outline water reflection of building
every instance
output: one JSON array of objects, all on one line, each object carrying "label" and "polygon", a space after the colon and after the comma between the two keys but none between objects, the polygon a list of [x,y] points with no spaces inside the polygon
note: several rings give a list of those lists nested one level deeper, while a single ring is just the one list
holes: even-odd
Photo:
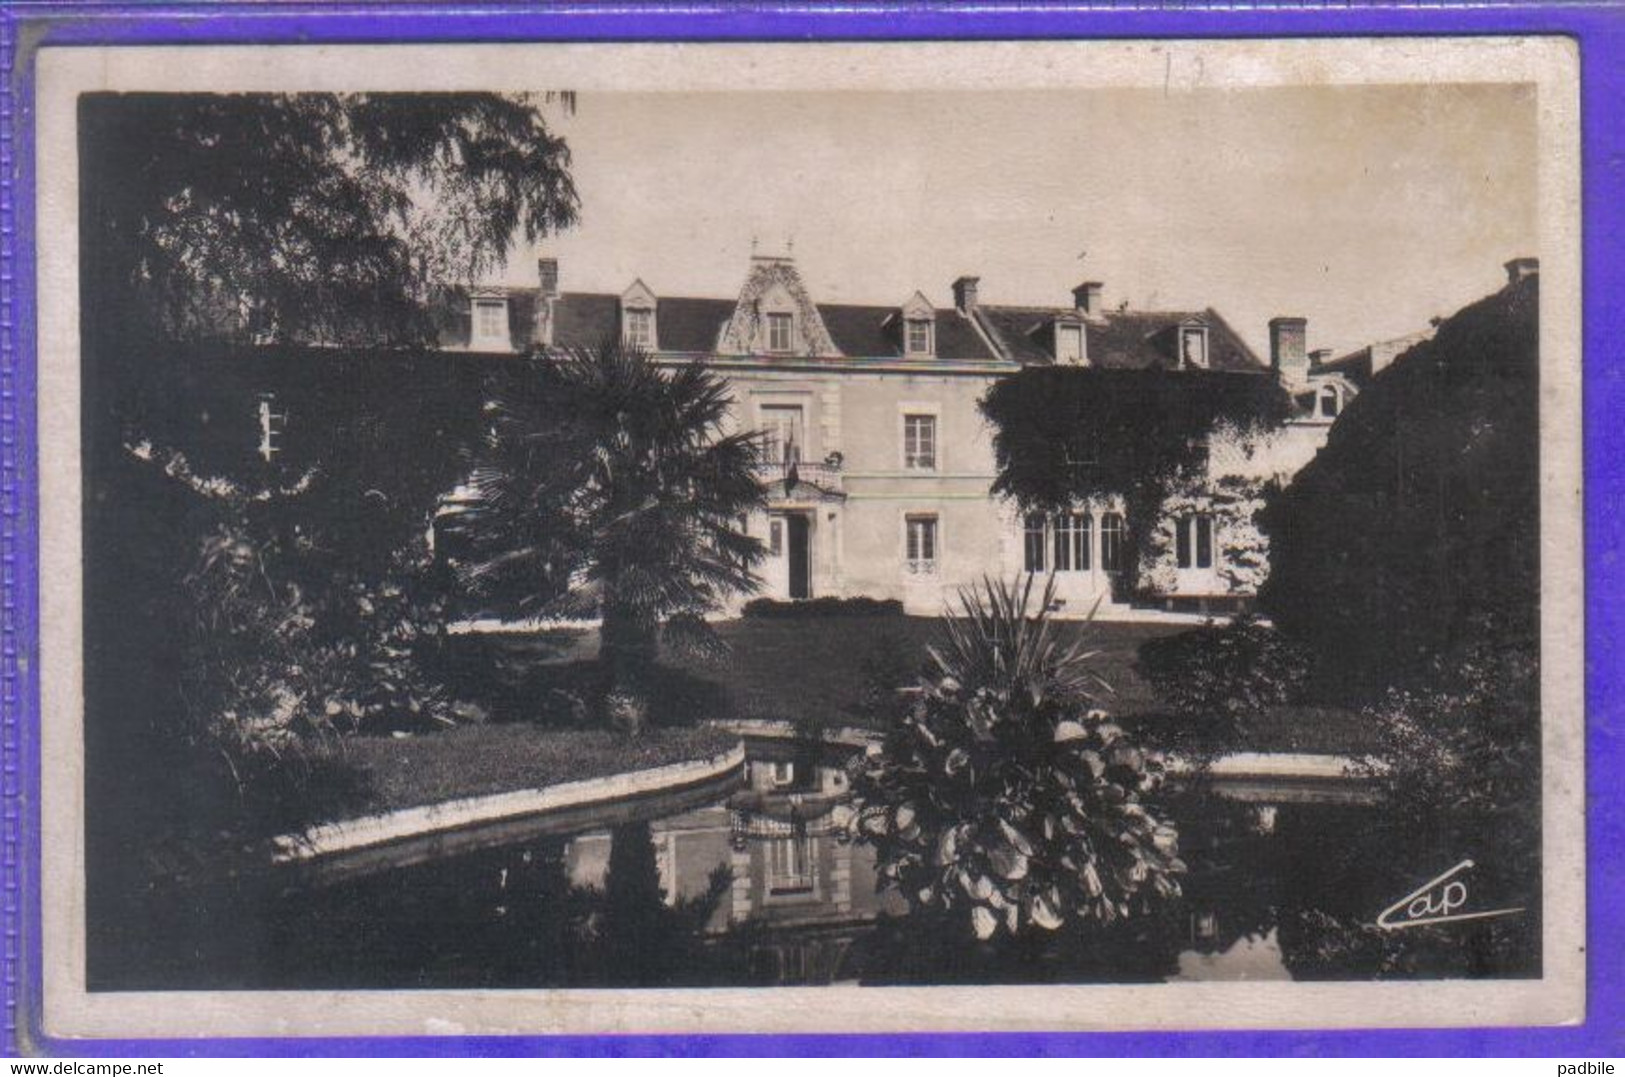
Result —
[{"label": "water reflection of building", "polygon": [[[885,895],[877,893],[873,849],[851,841],[846,823],[851,793],[842,761],[821,746],[789,741],[752,744],[744,786],[724,802],[652,822],[650,826],[667,903],[703,896],[717,867],[728,867],[732,884],[706,924],[706,933],[720,944],[740,943],[750,982],[761,984],[824,983],[861,976],[863,946],[855,944],[886,908]],[[1185,880],[1185,900],[1171,921],[1170,954],[1179,953],[1177,978],[1206,979],[1282,977],[1272,882],[1280,869],[1270,854],[1280,811],[1277,804],[1219,798],[1182,806],[1182,844],[1199,870]],[[566,855],[570,877],[577,884],[602,888],[611,842],[608,830],[573,838]]]},{"label": "water reflection of building", "polygon": [[[286,910],[287,919],[273,946],[288,969],[319,969],[335,983],[405,985],[752,985],[909,982],[911,949],[892,945],[886,918],[906,912],[897,894],[878,892],[873,849],[848,840],[849,791],[839,752],[832,747],[752,740],[743,784],[709,805],[691,798],[667,809],[647,804],[636,821],[623,810],[597,820],[599,829],[510,836],[486,846],[433,856],[421,850],[389,869],[329,875]],[[1356,918],[1388,893],[1365,893],[1351,867],[1323,855],[1328,835],[1357,833],[1369,809],[1357,804],[1276,802],[1226,796],[1217,785],[1197,791],[1170,790],[1158,809],[1178,822],[1182,858],[1190,865],[1180,901],[1138,922],[1054,975],[1079,979],[1270,979],[1296,972],[1293,960],[1323,976],[1331,960],[1315,950],[1324,934],[1299,914],[1307,908]],[[954,953],[954,940],[931,938],[931,952]],[[951,958],[933,974],[959,975]]]},{"label": "water reflection of building", "polygon": [[[745,787],[724,802],[651,823],[662,885],[668,904],[702,896],[718,866],[729,868],[733,884],[705,927],[713,936],[735,931],[750,937],[750,963],[753,979],[773,983],[824,982],[840,977],[853,932],[869,925],[880,910],[872,849],[850,841],[845,818],[849,793],[844,767],[803,746],[771,744],[751,757]],[[588,832],[571,840],[565,858],[571,881],[580,886],[603,887],[612,840],[609,830]]]}]

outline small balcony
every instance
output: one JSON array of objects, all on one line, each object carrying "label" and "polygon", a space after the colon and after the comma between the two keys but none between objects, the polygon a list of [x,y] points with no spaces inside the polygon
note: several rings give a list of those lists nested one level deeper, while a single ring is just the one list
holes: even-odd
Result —
[{"label": "small balcony", "polygon": [[814,499],[819,500],[844,499],[843,478],[843,461],[840,453],[831,453],[823,461],[791,460],[760,463],[757,467],[758,477],[770,487],[770,496],[789,500]]}]

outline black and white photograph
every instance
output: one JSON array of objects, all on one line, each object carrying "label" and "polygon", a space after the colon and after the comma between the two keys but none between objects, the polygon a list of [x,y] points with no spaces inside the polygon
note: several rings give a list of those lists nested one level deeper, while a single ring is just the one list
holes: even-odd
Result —
[{"label": "black and white photograph", "polygon": [[41,256],[45,598],[46,678],[47,1020],[67,1032],[272,1033],[1384,1026],[1554,1023],[1584,1012],[1576,56],[1553,39],[1471,41],[240,48],[177,63],[174,49],[66,50],[42,58],[41,137],[56,147]]}]

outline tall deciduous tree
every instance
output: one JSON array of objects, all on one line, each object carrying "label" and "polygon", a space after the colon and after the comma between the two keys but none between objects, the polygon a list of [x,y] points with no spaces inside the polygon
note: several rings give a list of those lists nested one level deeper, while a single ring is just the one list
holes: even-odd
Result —
[{"label": "tall deciduous tree", "polygon": [[501,264],[515,238],[533,241],[575,222],[578,207],[567,144],[546,123],[542,98],[477,93],[428,94],[91,94],[80,101],[84,286],[91,325],[127,335],[145,330],[169,337],[231,333],[245,339],[347,343],[421,343],[432,327],[423,303],[435,285],[470,278]]},{"label": "tall deciduous tree", "polygon": [[[416,615],[396,617],[399,607],[434,597],[400,592],[411,539],[420,540],[436,497],[453,481],[440,460],[413,467],[403,451],[432,438],[442,447],[479,430],[480,394],[413,349],[435,339],[427,303],[438,287],[488,272],[521,240],[533,241],[576,220],[568,147],[545,117],[566,99],[478,94],[88,94],[79,103],[81,287],[85,505],[87,788],[100,804],[90,838],[115,863],[143,870],[122,851],[151,839],[141,804],[206,802],[171,757],[154,750],[148,732],[173,730],[176,715],[192,711],[191,727],[242,732],[266,716],[249,710],[243,684],[183,694],[189,660],[181,642],[212,610],[218,589],[183,590],[190,569],[205,569],[221,535],[237,538],[299,616],[282,626],[300,645],[348,656],[347,679],[371,688],[400,683],[379,664],[397,664]],[[275,391],[275,411],[294,411],[295,442],[271,464],[254,452],[256,394]],[[310,662],[267,651],[257,658],[281,666],[268,681],[308,676]],[[298,726],[328,720],[336,700],[309,693]],[[187,786],[185,799],[152,794],[167,781]],[[96,889],[97,900],[122,889],[111,883]]]},{"label": "tall deciduous tree", "polygon": [[1374,691],[1419,676],[1435,684],[1435,674],[1485,646],[1536,654],[1539,588],[1538,277],[1531,276],[1463,310],[1440,325],[1433,339],[1412,349],[1372,381],[1334,426],[1325,448],[1268,507],[1262,520],[1271,537],[1272,569],[1260,599],[1275,621],[1316,648],[1325,670]]},{"label": "tall deciduous tree", "polygon": [[[386,565],[400,542],[423,531],[436,499],[454,481],[455,447],[480,427],[478,381],[412,351],[436,341],[435,297],[448,286],[486,274],[504,261],[516,240],[534,241],[573,223],[578,209],[567,144],[546,122],[552,106],[574,107],[571,95],[424,94],[87,94],[80,102],[82,294],[88,482],[91,503],[115,505],[127,447],[147,443],[161,458],[180,453],[192,468],[256,490],[282,529],[299,532],[308,552],[347,551]],[[290,419],[289,446],[263,462],[255,451],[254,407],[260,394],[275,395],[264,407]],[[426,436],[440,440],[450,451],[402,466]]]}]

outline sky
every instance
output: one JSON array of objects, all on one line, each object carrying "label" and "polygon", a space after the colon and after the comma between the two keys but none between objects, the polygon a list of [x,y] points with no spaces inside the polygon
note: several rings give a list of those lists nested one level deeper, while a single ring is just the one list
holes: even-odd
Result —
[{"label": "sky", "polygon": [[[1271,316],[1307,317],[1310,348],[1345,350],[1414,331],[1501,286],[1505,260],[1537,251],[1536,110],[1534,88],[1513,84],[1174,90],[1155,89],[871,92],[586,93],[553,123],[569,142],[582,209],[578,227],[544,241],[540,252],[559,257],[564,290],[619,292],[639,277],[659,295],[737,295],[752,251],[793,254],[815,301],[900,305],[916,290],[947,307],[956,276],[979,275],[983,302],[1064,306],[1082,280],[1103,281],[1106,302],[1148,309],[1216,309],[1264,357]],[[506,271],[509,283],[534,283],[534,258],[518,255]]]}]

